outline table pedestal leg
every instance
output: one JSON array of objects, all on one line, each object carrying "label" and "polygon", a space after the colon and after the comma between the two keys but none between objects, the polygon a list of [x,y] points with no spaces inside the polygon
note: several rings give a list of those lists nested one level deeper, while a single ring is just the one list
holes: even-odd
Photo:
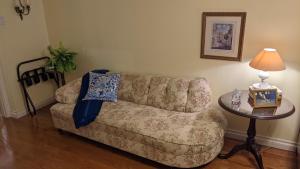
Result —
[{"label": "table pedestal leg", "polygon": [[227,159],[229,158],[236,153],[241,150],[246,150],[252,153],[252,154],[255,158],[258,165],[259,169],[264,169],[261,155],[257,147],[257,144],[255,143],[256,129],[256,119],[252,119],[251,117],[247,133],[248,137],[247,138],[246,143],[239,145],[235,146],[229,153],[225,154],[220,154],[218,157],[221,159]]}]

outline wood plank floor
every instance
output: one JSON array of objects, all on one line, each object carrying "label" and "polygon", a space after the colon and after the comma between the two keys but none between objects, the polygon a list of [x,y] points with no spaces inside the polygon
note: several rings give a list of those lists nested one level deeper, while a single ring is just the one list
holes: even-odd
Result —
[{"label": "wood plank floor", "polygon": [[[110,147],[67,133],[61,134],[53,127],[49,110],[49,106],[39,110],[38,114],[35,118],[25,117],[18,119],[0,119],[0,169],[158,169],[168,169],[169,167],[162,165]],[[262,153],[265,169],[295,169],[294,160],[295,162],[295,153],[267,147],[262,147]],[[250,154],[242,151],[231,158],[227,160],[216,159],[209,164],[198,168],[205,169],[256,169],[256,163]],[[240,142],[230,139],[225,139],[224,151],[228,151],[231,147]]]}]

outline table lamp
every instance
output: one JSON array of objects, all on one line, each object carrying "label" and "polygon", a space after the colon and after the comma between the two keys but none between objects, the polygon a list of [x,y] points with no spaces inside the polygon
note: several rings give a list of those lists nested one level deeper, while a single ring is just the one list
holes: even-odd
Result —
[{"label": "table lamp", "polygon": [[260,73],[259,71],[258,75],[262,82],[253,84],[253,88],[254,87],[258,89],[267,89],[271,87],[271,85],[264,81],[269,77],[269,73],[266,71],[280,71],[285,69],[285,66],[283,61],[276,49],[270,48],[266,48],[253,58],[249,65],[253,68],[256,69],[260,70]]}]

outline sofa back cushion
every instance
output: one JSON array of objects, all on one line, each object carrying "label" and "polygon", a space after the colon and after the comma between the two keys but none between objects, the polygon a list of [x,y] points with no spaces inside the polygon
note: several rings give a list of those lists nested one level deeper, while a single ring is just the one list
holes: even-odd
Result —
[{"label": "sofa back cushion", "polygon": [[207,81],[203,78],[190,79],[186,78],[176,78],[164,76],[135,75],[133,74],[121,74],[121,78],[119,87],[118,94],[119,99],[132,102],[139,104],[147,105],[159,108],[173,111],[188,112],[193,112],[200,111],[208,106],[211,100],[211,91]]},{"label": "sofa back cushion", "polygon": [[189,85],[189,80],[181,78],[174,78],[158,76],[156,77],[152,77],[151,79],[148,97],[147,101],[147,105],[153,106],[159,108],[170,110],[179,111],[185,111],[187,96]]},{"label": "sofa back cushion", "polygon": [[121,75],[118,91],[118,99],[119,99],[145,105],[147,101],[149,86],[151,77],[146,75],[123,74],[121,74]]},{"label": "sofa back cushion", "polygon": [[[133,74],[127,74],[121,73],[119,85],[118,90],[118,99],[135,103],[145,105],[147,105],[159,108],[173,111],[188,112],[198,112],[210,105],[211,99],[211,91],[207,81],[203,78],[187,79],[189,78],[176,78],[164,76],[137,75]],[[70,104],[75,104],[79,93],[81,82],[81,78],[80,78],[70,82],[56,91],[56,99],[58,102]]]},{"label": "sofa back cushion", "polygon": [[206,108],[210,105],[211,101],[212,93],[209,85],[206,79],[204,78],[197,78],[195,79],[190,81],[189,85],[189,89],[187,101],[186,106],[186,112],[198,112]]}]

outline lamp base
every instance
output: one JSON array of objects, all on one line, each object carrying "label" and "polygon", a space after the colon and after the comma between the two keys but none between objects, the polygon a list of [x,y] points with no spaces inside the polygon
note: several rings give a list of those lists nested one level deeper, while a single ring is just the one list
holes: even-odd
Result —
[{"label": "lamp base", "polygon": [[259,89],[268,89],[273,87],[268,83],[266,82],[259,82],[261,83],[256,83],[252,85],[254,88]]},{"label": "lamp base", "polygon": [[265,80],[269,77],[269,73],[264,71],[260,71],[258,74],[258,75],[261,80],[261,81],[262,82],[253,84],[253,87],[257,89],[268,89],[272,87],[269,83],[265,82]]}]

